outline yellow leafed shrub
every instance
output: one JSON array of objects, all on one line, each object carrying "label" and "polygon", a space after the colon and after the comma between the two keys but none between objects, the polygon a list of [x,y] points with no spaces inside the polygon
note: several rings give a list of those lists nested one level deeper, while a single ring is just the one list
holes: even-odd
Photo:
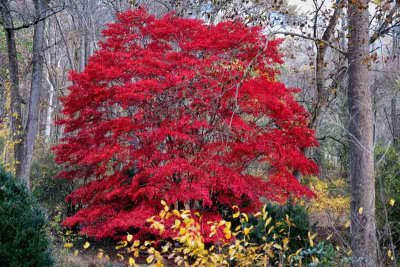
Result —
[{"label": "yellow leafed shrub", "polygon": [[[311,266],[332,266],[332,260],[334,252],[332,246],[316,241],[316,234],[309,232],[304,237],[296,236],[304,242],[305,246],[294,251],[291,247],[293,240],[290,234],[297,226],[287,214],[283,220],[274,220],[268,212],[266,207],[255,215],[248,215],[239,211],[237,207],[234,207],[233,222],[222,220],[217,222],[211,221],[206,223],[211,226],[210,236],[224,233],[218,242],[206,243],[200,231],[200,226],[201,215],[194,213],[189,210],[172,210],[162,201],[165,208],[159,215],[148,219],[148,223],[161,234],[166,231],[174,231],[177,235],[171,240],[145,241],[133,240],[133,236],[128,233],[125,240],[121,241],[115,249],[124,250],[120,255],[124,254],[129,266],[138,266],[141,258],[149,266],[196,266]],[[260,222],[265,230],[262,242],[255,242],[251,234],[259,228]],[[173,224],[168,224],[172,220]]]},{"label": "yellow leafed shrub", "polygon": [[311,212],[318,212],[323,211],[334,212],[340,214],[348,212],[350,205],[350,198],[347,192],[347,183],[344,179],[324,180],[320,179],[316,177],[309,177],[306,182],[309,187],[316,193],[316,197],[308,201],[301,201]]}]

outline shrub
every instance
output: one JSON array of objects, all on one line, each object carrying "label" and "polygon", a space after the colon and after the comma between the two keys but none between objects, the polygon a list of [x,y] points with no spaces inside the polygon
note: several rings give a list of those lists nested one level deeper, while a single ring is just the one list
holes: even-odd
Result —
[{"label": "shrub", "polygon": [[312,212],[319,212],[324,211],[338,216],[342,216],[348,213],[350,206],[350,195],[348,191],[348,183],[343,178],[330,180],[324,179],[320,179],[314,176],[306,177],[303,181],[309,187],[313,190],[316,195],[316,197],[304,203],[308,210]]},{"label": "shrub", "polygon": [[32,192],[35,198],[47,209],[49,216],[58,216],[65,217],[68,212],[71,212],[72,207],[65,201],[66,196],[71,193],[74,187],[73,182],[62,179],[57,179],[56,177],[61,168],[55,161],[53,152],[50,150],[49,146],[44,143],[39,141],[37,147],[35,148],[35,152],[32,163],[31,172],[31,176]]},{"label": "shrub", "polygon": [[[273,242],[272,237],[276,241],[282,242],[284,240],[278,240],[286,238],[290,243],[290,250],[287,252],[294,253],[299,249],[308,247],[308,234],[312,229],[307,211],[302,206],[293,204],[295,203],[289,201],[284,205],[280,205],[268,203],[268,204],[264,206],[263,213],[268,214],[268,218],[260,217],[262,216],[249,215],[249,220],[243,222],[242,227],[245,228],[252,228],[249,241],[253,243],[262,244],[268,242]],[[269,224],[274,225],[274,228],[270,229]],[[267,219],[272,220],[271,222],[267,224]]]},{"label": "shrub", "polygon": [[[376,186],[377,190],[376,194],[377,216],[378,226],[383,233],[384,242],[388,242],[388,237],[385,229],[385,219],[383,206],[386,206],[388,211],[388,218],[393,237],[394,243],[400,242],[400,164],[400,154],[399,149],[394,146],[387,148],[388,147],[377,146],[375,151],[377,160],[379,162],[377,174],[379,175],[376,180]],[[381,193],[381,187],[378,180],[381,179],[384,190],[384,195],[386,203],[382,203],[380,195]]]},{"label": "shrub", "polygon": [[[119,243],[118,249],[125,248],[129,261],[130,266],[137,266],[137,260],[144,257],[147,264],[151,266],[239,266],[325,266],[339,266],[334,263],[335,257],[335,251],[329,243],[316,241],[315,235],[307,228],[298,232],[297,240],[292,239],[291,229],[297,227],[287,213],[290,213],[300,226],[302,217],[307,221],[307,217],[303,209],[290,203],[282,207],[270,205],[254,215],[248,215],[239,211],[236,206],[231,209],[236,210],[232,218],[241,222],[238,226],[234,226],[234,222],[224,220],[203,222],[200,214],[189,210],[170,210],[163,201],[164,209],[157,215],[147,220],[153,229],[161,234],[172,231],[174,235],[173,240],[155,241],[144,241],[134,240],[132,235],[128,234],[125,239]],[[216,242],[212,244],[207,244],[201,232],[202,222],[211,225],[211,231],[209,235],[214,235],[218,237]],[[263,222],[263,227],[259,227],[253,221]],[[266,229],[266,231],[261,231],[256,227]],[[295,243],[301,243],[301,248]],[[257,238],[253,238],[256,231]],[[306,221],[304,227],[309,224]],[[268,208],[272,213],[267,212]]]},{"label": "shrub", "polygon": [[84,207],[64,222],[67,227],[80,226],[83,233],[99,238],[114,237],[129,231],[144,236],[150,232],[144,224],[147,218],[159,212],[162,207],[159,203],[162,198],[174,209],[196,209],[205,217],[222,219],[221,207],[236,205],[248,211],[254,211],[262,207],[261,197],[284,203],[289,196],[313,196],[312,191],[298,181],[292,173],[297,170],[304,174],[312,174],[318,171],[317,165],[303,154],[304,149],[317,145],[313,130],[308,128],[308,113],[294,98],[295,89],[278,82],[278,66],[282,61],[278,46],[280,41],[267,38],[260,27],[248,27],[238,21],[207,25],[198,20],[180,18],[173,15],[157,18],[138,8],[118,15],[117,22],[104,31],[105,39],[82,73],[71,73],[72,85],[68,96],[62,99],[64,118],[58,122],[64,126],[65,136],[55,148],[57,162],[64,165],[60,177],[86,181],[67,198]]},{"label": "shrub", "polygon": [[18,181],[0,169],[0,266],[8,267],[29,266],[35,267],[40,266],[44,267],[53,265],[50,240],[47,234],[47,224],[45,214],[38,203],[22,183]]}]

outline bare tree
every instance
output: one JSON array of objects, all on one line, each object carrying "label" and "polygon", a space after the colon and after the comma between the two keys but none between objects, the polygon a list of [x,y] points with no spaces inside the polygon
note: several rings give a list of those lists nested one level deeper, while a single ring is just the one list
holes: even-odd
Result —
[{"label": "bare tree", "polygon": [[[17,52],[15,34],[13,19],[11,14],[9,2],[7,1],[1,1],[0,4],[1,19],[1,23],[4,28],[6,34],[6,38],[8,59],[8,63],[9,77],[11,88],[10,96],[11,100],[11,105],[10,120],[11,124],[12,140],[14,148],[14,162],[18,165],[22,160],[23,153],[22,132],[22,120],[21,103],[21,99],[19,91],[19,68],[17,56]],[[18,178],[20,173],[17,170],[17,176]]]},{"label": "bare tree", "polygon": [[[45,21],[40,19],[35,25],[33,40],[32,61],[32,72],[31,87],[28,108],[28,114],[24,138],[24,156],[20,165],[19,166],[19,172],[21,178],[25,181],[28,188],[30,188],[30,181],[29,179],[34,145],[38,127],[38,119],[40,99],[40,95],[42,86],[43,68],[43,60]],[[46,0],[35,0],[34,3],[37,16],[46,16],[47,4]]]}]

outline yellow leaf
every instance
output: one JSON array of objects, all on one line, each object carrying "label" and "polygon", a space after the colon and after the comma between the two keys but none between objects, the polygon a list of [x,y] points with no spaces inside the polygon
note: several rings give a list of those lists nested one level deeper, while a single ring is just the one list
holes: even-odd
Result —
[{"label": "yellow leaf", "polygon": [[389,205],[393,207],[395,203],[395,200],[393,198],[389,200]]},{"label": "yellow leaf", "polygon": [[175,224],[175,228],[179,228],[181,224],[181,221],[177,219],[176,218],[175,222],[174,226]]},{"label": "yellow leaf", "polygon": [[135,263],[135,259],[131,257],[129,259],[129,266],[133,266]]},{"label": "yellow leaf", "polygon": [[77,256],[79,253],[78,249],[77,251],[76,249],[73,254],[75,255],[73,256]]},{"label": "yellow leaf", "polygon": [[308,233],[308,237],[309,241],[311,247],[314,247],[314,243],[313,239],[315,238],[316,234],[312,235],[309,231]]},{"label": "yellow leaf", "polygon": [[117,249],[117,250],[127,246],[128,242],[127,244],[127,241],[124,240],[117,243],[120,244],[114,248]]},{"label": "yellow leaf", "polygon": [[246,222],[248,222],[248,217],[246,213],[242,213],[241,215],[245,218]]},{"label": "yellow leaf", "polygon": [[267,227],[271,221],[272,219],[272,217],[270,217],[266,220],[265,225],[265,227]]},{"label": "yellow leaf", "polygon": [[232,235],[231,236],[231,232],[229,232],[225,234],[225,237],[226,239],[230,239]]},{"label": "yellow leaf", "polygon": [[225,227],[223,231],[224,233],[228,233],[232,231],[227,227]]},{"label": "yellow leaf", "polygon": [[275,227],[273,226],[272,227],[271,226],[267,232],[267,235],[270,234]]},{"label": "yellow leaf", "polygon": [[363,209],[361,206],[358,210],[358,214],[361,215],[363,214]]},{"label": "yellow leaf", "polygon": [[170,244],[169,242],[168,244],[167,244],[162,247],[162,251],[160,252],[164,253],[168,252],[169,249],[171,245]]},{"label": "yellow leaf", "polygon": [[140,245],[140,241],[139,240],[135,240],[133,244],[135,246],[133,247],[138,247]]},{"label": "yellow leaf", "polygon": [[184,228],[180,228],[179,231],[180,235],[184,235],[186,233],[186,229]]},{"label": "yellow leaf", "polygon": [[165,226],[164,225],[160,225],[159,228],[161,235],[165,230]]},{"label": "yellow leaf", "polygon": [[279,250],[282,250],[282,247],[278,244],[273,244],[273,248],[274,247]]},{"label": "yellow leaf", "polygon": [[247,235],[250,233],[250,229],[246,227],[245,229],[244,227],[244,234]]},{"label": "yellow leaf", "polygon": [[388,258],[391,258],[392,256],[392,252],[389,248],[389,250],[387,250],[387,254]]},{"label": "yellow leaf", "polygon": [[235,213],[231,216],[234,218],[234,219],[239,217],[240,216],[240,212],[239,211]]},{"label": "yellow leaf", "polygon": [[151,255],[146,258],[146,261],[149,265],[154,259],[154,255]]},{"label": "yellow leaf", "polygon": [[318,263],[319,262],[318,258],[314,257],[316,256],[311,256],[313,264],[314,263]]},{"label": "yellow leaf", "polygon": [[352,253],[351,249],[349,249],[346,254],[349,256],[353,255],[352,254]]},{"label": "yellow leaf", "polygon": [[118,253],[116,255],[119,259],[119,260],[123,261],[124,260],[124,256]]},{"label": "yellow leaf", "polygon": [[86,249],[90,247],[90,243],[87,241],[86,241],[83,246],[84,249]]},{"label": "yellow leaf", "polygon": [[132,235],[128,233],[127,237],[127,241],[130,242],[132,241],[133,237]]},{"label": "yellow leaf", "polygon": [[333,234],[332,234],[328,235],[329,236],[325,239],[328,241],[331,239]]},{"label": "yellow leaf", "polygon": [[322,48],[326,46],[326,43],[322,41],[318,41],[318,45],[321,49]]},{"label": "yellow leaf", "polygon": [[282,240],[284,250],[287,250],[288,248],[289,238],[285,237],[287,238],[283,239],[283,242]]},{"label": "yellow leaf", "polygon": [[65,243],[64,246],[64,248],[68,248],[68,249],[73,247],[73,244],[71,243]]},{"label": "yellow leaf", "polygon": [[345,228],[349,228],[350,226],[350,221],[347,221],[344,226]]},{"label": "yellow leaf", "polygon": [[[165,211],[166,210],[161,210],[159,214],[160,218],[163,219],[164,219],[166,214]],[[164,208],[167,207],[166,205]]]},{"label": "yellow leaf", "polygon": [[161,200],[160,203],[164,206],[166,206],[167,205],[165,201],[163,200]]},{"label": "yellow leaf", "polygon": [[177,216],[180,216],[181,215],[179,211],[177,210],[173,210],[172,213]]}]

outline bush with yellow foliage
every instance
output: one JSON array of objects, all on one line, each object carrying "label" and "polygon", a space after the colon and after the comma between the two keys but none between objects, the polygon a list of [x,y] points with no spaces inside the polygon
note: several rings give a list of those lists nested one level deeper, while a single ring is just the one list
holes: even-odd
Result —
[{"label": "bush with yellow foliage", "polygon": [[333,179],[331,180],[323,179],[313,176],[305,178],[305,182],[309,188],[311,188],[316,195],[316,197],[307,201],[301,201],[307,209],[312,212],[318,212],[325,211],[331,213],[341,214],[348,213],[350,206],[350,198],[346,188],[348,188],[347,183],[344,179]]},{"label": "bush with yellow foliage", "polygon": [[[238,207],[233,207],[234,213],[231,221],[224,220],[207,222],[211,227],[211,235],[218,235],[222,237],[215,243],[207,243],[201,233],[201,217],[199,213],[194,214],[189,210],[172,210],[162,201],[165,208],[159,215],[148,219],[151,227],[162,235],[166,231],[173,230],[176,234],[173,240],[151,241],[144,241],[134,240],[132,235],[128,234],[125,240],[121,241],[117,247],[120,251],[122,248],[127,255],[129,266],[139,266],[137,262],[145,255],[145,262],[150,266],[167,266],[171,265],[178,266],[338,266],[333,263],[335,252],[330,244],[316,241],[316,234],[306,231],[304,236],[290,234],[295,232],[298,227],[289,214],[284,215],[284,220],[273,218],[269,211],[273,205],[265,206],[259,213],[252,215],[248,215],[239,211]],[[295,250],[290,247],[297,241],[304,245]],[[259,239],[254,233],[258,231],[264,236]],[[173,220],[174,224],[168,228],[169,220]]]}]

